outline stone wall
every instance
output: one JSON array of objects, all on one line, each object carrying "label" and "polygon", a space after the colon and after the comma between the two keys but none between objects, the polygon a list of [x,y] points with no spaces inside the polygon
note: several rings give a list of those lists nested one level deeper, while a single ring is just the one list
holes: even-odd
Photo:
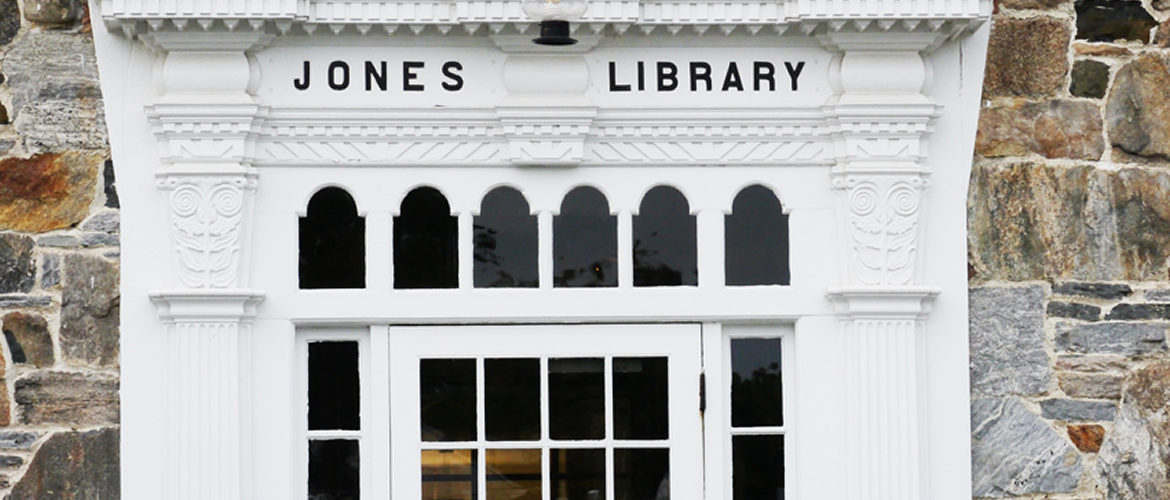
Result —
[{"label": "stone wall", "polygon": [[1001,498],[1120,499],[1170,499],[1170,359],[1166,339],[1170,315],[1170,121],[1170,0],[999,0],[994,18],[968,208],[970,280],[973,497]]},{"label": "stone wall", "polygon": [[119,225],[118,203],[108,148],[92,37],[84,2],[77,0],[0,0],[0,323],[4,336],[0,371],[0,493],[14,499],[119,497],[118,233]]}]

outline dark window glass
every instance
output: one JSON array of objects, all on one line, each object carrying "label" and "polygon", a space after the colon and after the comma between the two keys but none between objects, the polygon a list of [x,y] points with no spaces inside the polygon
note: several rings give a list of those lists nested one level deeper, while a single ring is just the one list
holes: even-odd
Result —
[{"label": "dark window glass", "polygon": [[[668,500],[671,496],[669,481],[669,449],[614,449],[614,474],[615,496],[616,500]],[[685,493],[690,493],[697,497],[697,492],[683,492],[680,497],[689,497]]]},{"label": "dark window glass", "polygon": [[770,339],[731,339],[731,358],[733,371],[731,388],[732,394],[732,425],[736,427],[765,426],[783,426],[781,366],[781,341],[778,337]]},{"label": "dark window glass", "polygon": [[476,361],[471,359],[425,359],[420,361],[421,434],[423,441],[476,441]]},{"label": "dark window glass", "polygon": [[605,449],[552,449],[550,459],[550,481],[553,492],[552,497],[561,500],[605,500]]},{"label": "dark window glass", "polygon": [[694,216],[690,215],[687,199],[678,191],[672,187],[660,186],[652,189],[645,195],[641,203],[638,215],[633,218],[633,246],[634,286],[672,286],[697,284],[696,224]]},{"label": "dark window glass", "polygon": [[784,500],[784,437],[780,435],[769,435],[767,436],[732,436],[733,458],[733,500]]},{"label": "dark window glass", "polygon": [[420,288],[453,288],[458,286],[457,265],[457,219],[450,214],[450,209],[446,199],[438,190],[428,187],[421,187],[411,191],[402,202],[400,213],[394,220],[394,286],[401,289]]},{"label": "dark window glass", "polygon": [[485,451],[486,485],[486,500],[542,500],[542,449],[490,449]]},{"label": "dark window glass", "polygon": [[487,440],[536,440],[540,438],[540,360],[533,358],[519,359],[486,359],[484,368],[485,388],[485,432]]},{"label": "dark window glass", "polygon": [[667,358],[658,357],[654,358],[613,358],[613,395],[614,439],[667,439],[669,427],[668,412],[668,383]]},{"label": "dark window glass", "polygon": [[358,216],[354,200],[345,190],[335,187],[329,187],[316,192],[309,202],[306,217],[299,218],[299,288],[304,289],[343,288],[363,288],[365,284],[365,219]]},{"label": "dark window glass", "polygon": [[554,251],[554,286],[559,287],[611,287],[617,285],[616,255],[617,243],[616,217],[609,214],[608,202],[600,192],[590,187],[578,187],[567,194],[562,202],[560,214],[554,217],[553,229]]},{"label": "dark window glass", "polygon": [[308,442],[309,452],[308,495],[309,500],[321,499],[340,500],[356,500],[360,499],[359,476],[359,443],[354,440],[313,440]]},{"label": "dark window glass", "polygon": [[788,216],[782,212],[780,204],[772,191],[762,186],[754,185],[742,190],[734,200],[732,214],[725,216],[725,268],[727,285],[764,285],[771,284],[786,285],[790,284],[788,236]]},{"label": "dark window glass", "polygon": [[604,361],[600,358],[565,358],[549,360],[549,414],[550,436],[554,439],[601,439],[605,437],[604,398]]},{"label": "dark window glass", "polygon": [[360,430],[360,416],[358,342],[348,341],[346,342],[313,342],[308,344],[308,374],[309,430]]},{"label": "dark window glass", "polygon": [[422,450],[421,455],[421,472],[422,500],[475,500],[477,496],[477,450]]},{"label": "dark window glass", "polygon": [[474,286],[478,288],[507,287],[536,287],[538,283],[537,255],[538,233],[536,217],[529,214],[529,206],[521,193],[512,188],[496,188],[486,195],[481,204],[480,214],[474,218]]}]

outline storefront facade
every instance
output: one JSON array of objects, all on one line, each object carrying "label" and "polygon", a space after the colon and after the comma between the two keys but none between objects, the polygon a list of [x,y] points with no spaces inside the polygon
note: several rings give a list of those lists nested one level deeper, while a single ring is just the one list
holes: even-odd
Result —
[{"label": "storefront facade", "polygon": [[595,1],[573,25],[574,46],[536,46],[536,24],[515,1],[318,1],[176,2],[106,0],[95,6],[106,25],[94,35],[103,69],[102,82],[122,203],[122,488],[131,498],[296,498],[320,494],[330,498],[537,498],[962,498],[970,493],[965,199],[978,107],[989,2],[701,2]]}]

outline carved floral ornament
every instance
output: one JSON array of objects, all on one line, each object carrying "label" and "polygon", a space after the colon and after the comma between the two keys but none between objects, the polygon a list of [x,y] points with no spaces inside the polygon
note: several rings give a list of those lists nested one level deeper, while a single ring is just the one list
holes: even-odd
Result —
[{"label": "carved floral ornament", "polygon": [[171,174],[160,176],[157,182],[159,189],[167,196],[174,244],[176,274],[183,285],[190,288],[233,288],[239,285],[238,269],[239,269],[244,216],[248,199],[256,187],[255,177],[247,175],[213,176]]}]

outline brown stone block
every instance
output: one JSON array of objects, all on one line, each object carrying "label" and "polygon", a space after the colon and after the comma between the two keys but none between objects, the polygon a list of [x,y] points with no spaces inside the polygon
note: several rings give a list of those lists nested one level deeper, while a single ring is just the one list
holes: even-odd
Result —
[{"label": "brown stone block", "polygon": [[1148,52],[1140,55],[1118,71],[1106,107],[1106,120],[1110,142],[1127,153],[1144,157],[1156,157],[1170,160],[1170,102],[1166,97],[1166,89],[1170,88],[1170,56],[1160,53]]},{"label": "brown stone block", "polygon": [[1016,102],[1008,105],[983,109],[980,116],[976,142],[976,152],[986,157],[1020,156],[1034,153],[1049,158],[1063,158],[1096,160],[1100,158],[1105,149],[1102,133],[1102,123],[1099,107],[1092,102],[1064,100],[1054,100],[1040,103]]},{"label": "brown stone block", "polygon": [[61,154],[40,154],[27,159],[15,158],[0,160],[0,229],[35,233],[67,228],[82,221],[87,214],[95,193],[96,180],[105,155],[100,153],[86,153],[70,152]]},{"label": "brown stone block", "polygon": [[1071,0],[1000,0],[996,2],[997,8],[1024,10],[1043,10],[1054,9],[1066,3],[1072,3]]},{"label": "brown stone block", "polygon": [[1167,473],[1170,469],[1170,361],[1161,360],[1137,370],[1126,378],[1124,393],[1118,417],[1098,453],[1097,472],[1109,494],[1109,498],[1130,499],[1170,499],[1170,483],[1167,479]]},{"label": "brown stone block", "polygon": [[51,367],[55,360],[51,336],[45,319],[38,315],[19,312],[10,312],[3,317],[3,332],[6,339],[11,357],[14,363],[30,363],[39,368]]},{"label": "brown stone block", "polygon": [[1073,47],[1074,51],[1077,55],[1092,56],[1102,56],[1106,57],[1127,56],[1132,55],[1132,51],[1128,48],[1124,46],[1102,43],[1074,42]]},{"label": "brown stone block", "polygon": [[1105,431],[1103,427],[1099,425],[1068,425],[1067,430],[1070,439],[1080,451],[1088,453],[1098,453],[1105,435]]},{"label": "brown stone block", "polygon": [[82,0],[23,0],[24,16],[31,22],[52,26],[64,27],[77,23],[85,11]]},{"label": "brown stone block", "polygon": [[1047,16],[1019,19],[995,16],[991,31],[985,72],[984,93],[990,96],[1043,96],[1054,95],[1063,89],[1068,68],[1067,52],[1073,32],[1067,21]]},{"label": "brown stone block", "polygon": [[1108,171],[1086,166],[1054,166],[1023,162],[1002,165],[977,164],[973,170],[968,205],[969,252],[979,280],[1022,281],[1044,279],[1071,279],[1104,281],[1161,280],[1167,276],[1167,262],[1170,257],[1170,172],[1161,169],[1129,168],[1116,171]]},{"label": "brown stone block", "polygon": [[89,374],[62,372],[35,372],[15,382],[15,400],[19,408],[20,420],[23,424],[39,425],[93,426],[118,423],[119,418],[119,382],[115,376],[106,374]]},{"label": "brown stone block", "polygon": [[120,499],[120,432],[116,427],[83,432],[60,432],[49,437],[37,451],[24,475],[16,482],[8,498],[17,499]]}]

